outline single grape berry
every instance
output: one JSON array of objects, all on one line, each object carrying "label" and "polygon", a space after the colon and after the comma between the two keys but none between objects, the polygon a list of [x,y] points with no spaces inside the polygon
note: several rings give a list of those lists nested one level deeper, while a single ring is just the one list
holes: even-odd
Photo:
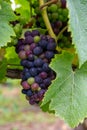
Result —
[{"label": "single grape berry", "polygon": [[43,60],[40,58],[38,58],[34,60],[34,65],[37,67],[41,67],[43,64]]},{"label": "single grape berry", "polygon": [[29,35],[30,36],[25,37],[25,42],[24,40],[25,44],[29,44],[29,45],[33,43],[34,41],[33,37]]},{"label": "single grape berry", "polygon": [[38,35],[39,37],[40,34],[38,30],[34,30],[33,29],[32,34],[33,37]]},{"label": "single grape berry", "polygon": [[26,78],[27,80],[30,76],[31,78],[31,76],[30,72],[27,72],[24,74]]},{"label": "single grape berry", "polygon": [[26,53],[25,51],[21,50],[18,54],[19,58],[22,59],[22,60],[27,58]]},{"label": "single grape berry", "polygon": [[33,83],[31,86],[32,91],[35,91],[39,89],[39,84],[37,83]]},{"label": "single grape berry", "polygon": [[24,34],[25,38],[26,37],[30,35],[30,37],[32,33],[30,31],[26,31]]},{"label": "single grape berry", "polygon": [[44,49],[45,48],[46,50],[47,44],[50,44],[45,40],[41,40],[39,43],[40,46]]},{"label": "single grape berry", "polygon": [[25,45],[24,48],[25,52],[26,51],[30,50],[30,46],[29,45]]},{"label": "single grape berry", "polygon": [[48,59],[50,59],[54,57],[54,52],[52,51],[48,51],[45,53],[45,57]]},{"label": "single grape berry", "polygon": [[35,47],[33,51],[34,55],[38,56],[39,55],[43,53],[43,49],[41,47],[37,46],[38,47]]},{"label": "single grape berry", "polygon": [[33,94],[34,93],[30,90],[28,90],[26,94],[27,96],[31,97]]},{"label": "single grape berry", "polygon": [[38,43],[40,40],[40,36],[34,36],[34,43]]},{"label": "single grape berry", "polygon": [[44,72],[42,72],[38,75],[43,79],[47,78],[47,73],[43,71]]},{"label": "single grape berry", "polygon": [[39,76],[35,76],[35,81],[36,83],[41,84],[43,81],[43,79]]},{"label": "single grape berry", "polygon": [[35,67],[31,67],[33,68],[30,68],[30,71],[29,69],[31,76],[35,76],[33,77],[37,76],[38,72],[37,74],[37,69]]},{"label": "single grape berry", "polygon": [[54,51],[56,48],[56,43],[54,42],[50,42],[47,46],[47,50],[52,51]]},{"label": "single grape berry", "polygon": [[30,54],[27,59],[30,61],[34,61],[34,55],[32,54]]},{"label": "single grape berry", "polygon": [[22,87],[27,90],[28,89],[30,89],[30,85],[26,82],[28,81],[24,81],[22,82],[21,83]]},{"label": "single grape berry", "polygon": [[27,81],[29,85],[32,85],[35,81],[36,80],[32,77],[30,77],[30,79],[29,77]]}]

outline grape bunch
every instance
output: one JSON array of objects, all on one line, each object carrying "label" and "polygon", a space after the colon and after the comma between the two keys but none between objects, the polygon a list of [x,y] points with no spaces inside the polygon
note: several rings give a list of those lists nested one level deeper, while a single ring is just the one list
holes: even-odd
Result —
[{"label": "grape bunch", "polygon": [[56,49],[56,44],[54,39],[49,36],[41,35],[39,31],[37,30],[33,30],[32,32],[30,31],[26,31],[24,35],[24,39],[19,39],[17,44],[16,47],[16,52],[17,52],[19,57],[21,60],[21,64],[23,67],[22,75],[22,79],[21,84],[23,88],[22,91],[22,93],[26,95],[26,99],[30,101],[28,102],[33,105],[34,104],[38,103],[43,99],[44,95],[47,90],[53,79],[55,79],[56,75],[56,74],[49,66],[50,63],[52,58],[53,58],[56,53],[58,53]]}]

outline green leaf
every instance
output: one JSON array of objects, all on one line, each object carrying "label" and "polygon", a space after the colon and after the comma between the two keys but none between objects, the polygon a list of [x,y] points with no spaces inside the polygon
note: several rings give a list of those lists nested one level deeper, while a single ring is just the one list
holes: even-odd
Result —
[{"label": "green leaf", "polygon": [[11,38],[11,36],[15,36],[15,34],[12,28],[9,24],[9,22],[15,20],[16,18],[16,17],[13,12],[10,6],[10,4],[4,1],[0,0],[1,9],[0,10],[0,46],[3,47],[1,46],[6,46],[8,41],[9,43],[11,40],[10,36]]},{"label": "green leaf", "polygon": [[57,77],[56,78],[51,85],[46,93],[42,103],[41,107],[44,107],[44,105],[50,102],[49,106],[49,110],[51,110],[55,111],[55,115],[56,115],[62,118],[72,127],[74,127],[78,125],[87,115],[87,61],[85,64],[84,63],[80,69],[78,69],[75,71],[72,70],[72,64],[73,56],[71,54],[67,53],[62,53],[64,54],[56,55],[51,64],[51,66],[56,73],[57,73]]},{"label": "green leaf", "polygon": [[87,16],[86,18],[87,14],[87,0],[67,0],[67,4],[69,11],[69,30],[71,30],[72,34],[73,42],[75,45],[75,47],[79,57],[80,67],[86,60],[87,62]]},{"label": "green leaf", "polygon": [[11,46],[13,47],[7,47],[6,50],[5,58],[7,59],[7,63],[9,64],[20,65],[20,60],[16,52],[15,51],[15,47]]},{"label": "green leaf", "polygon": [[5,78],[7,66],[7,62],[6,59],[2,59],[4,60],[0,61],[0,82]]},{"label": "green leaf", "polygon": [[29,1],[25,0],[15,0],[15,3],[20,6],[17,8],[16,9],[17,13],[21,14],[19,15],[21,16],[19,16],[21,20],[23,23],[27,23],[29,21],[30,15],[30,10]]}]

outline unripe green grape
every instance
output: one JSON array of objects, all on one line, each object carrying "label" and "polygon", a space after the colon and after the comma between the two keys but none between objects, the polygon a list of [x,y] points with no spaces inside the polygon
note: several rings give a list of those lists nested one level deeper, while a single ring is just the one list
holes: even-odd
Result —
[{"label": "unripe green grape", "polygon": [[55,22],[58,18],[58,13],[56,12],[57,13],[52,13],[51,19],[52,18]]},{"label": "unripe green grape", "polygon": [[22,31],[22,27],[19,23],[15,25],[14,28],[13,28],[17,36],[18,37],[19,37]]},{"label": "unripe green grape", "polygon": [[57,12],[57,8],[58,9],[56,4],[52,4],[49,8],[51,9],[49,9],[51,13],[52,12],[53,14],[53,12]]},{"label": "unripe green grape", "polygon": [[40,36],[34,36],[34,42],[37,43],[40,41]]},{"label": "unripe green grape", "polygon": [[35,81],[36,80],[32,77],[30,77],[30,79],[29,77],[27,81],[29,85],[32,85]]}]

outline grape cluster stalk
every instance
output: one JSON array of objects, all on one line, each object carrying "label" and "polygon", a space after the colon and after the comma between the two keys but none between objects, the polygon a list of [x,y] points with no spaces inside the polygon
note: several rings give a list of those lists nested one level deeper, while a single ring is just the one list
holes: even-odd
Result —
[{"label": "grape cluster stalk", "polygon": [[56,74],[49,66],[50,63],[55,54],[58,53],[56,49],[56,43],[54,39],[47,35],[41,35],[39,31],[38,30],[34,30],[32,31],[26,31],[24,35],[24,39],[19,39],[17,44],[16,47],[16,52],[17,52],[19,57],[21,60],[21,65],[23,66],[22,77],[21,75],[22,79],[21,84],[23,88],[22,91],[22,93],[26,95],[26,99],[30,101],[28,102],[33,105],[34,104],[41,102],[43,98],[45,93],[50,85],[51,85],[53,79],[54,80],[56,76]]}]

